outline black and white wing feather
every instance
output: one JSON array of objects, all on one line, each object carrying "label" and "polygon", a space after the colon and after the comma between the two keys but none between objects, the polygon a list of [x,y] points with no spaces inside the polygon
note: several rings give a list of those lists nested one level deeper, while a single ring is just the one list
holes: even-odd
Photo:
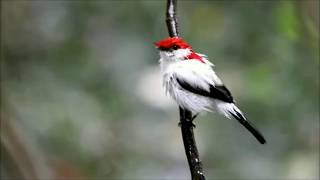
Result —
[{"label": "black and white wing feather", "polygon": [[233,98],[229,90],[223,85],[217,85],[215,86],[211,84],[208,84],[209,88],[210,89],[203,89],[202,87],[196,86],[195,85],[188,82],[184,79],[177,77],[176,76],[176,80],[180,86],[184,89],[193,93],[196,94],[207,97],[212,98],[226,102],[231,103],[233,103]]},{"label": "black and white wing feather", "polygon": [[179,85],[179,86],[185,90],[193,93],[199,95],[229,103],[233,103],[233,98],[229,90],[226,88],[210,66],[203,66],[197,62],[193,63],[188,62],[181,65],[183,67],[175,67],[175,71],[173,73],[173,77]]}]

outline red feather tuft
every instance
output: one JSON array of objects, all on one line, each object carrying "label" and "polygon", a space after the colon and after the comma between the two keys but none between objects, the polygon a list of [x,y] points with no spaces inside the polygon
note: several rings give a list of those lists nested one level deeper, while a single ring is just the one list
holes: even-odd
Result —
[{"label": "red feather tuft", "polygon": [[203,63],[205,63],[201,56],[200,56],[194,52],[192,50],[192,53],[185,57],[187,61],[188,60],[197,60]]},{"label": "red feather tuft", "polygon": [[163,40],[159,41],[153,44],[157,45],[156,46],[156,47],[164,49],[169,49],[173,47],[175,45],[182,49],[186,49],[187,48],[191,49],[191,46],[184,41],[183,39],[176,37],[170,37],[168,38],[167,38]]},{"label": "red feather tuft", "polygon": [[187,60],[195,60],[199,61],[203,63],[205,63],[205,62],[202,57],[197,54],[193,51],[191,46],[182,39],[177,37],[170,37],[163,40],[159,41],[155,43],[156,47],[160,49],[170,49],[174,47],[174,46],[178,46],[180,50],[181,49],[187,49],[187,48],[191,50],[191,53],[187,56],[184,58]]}]

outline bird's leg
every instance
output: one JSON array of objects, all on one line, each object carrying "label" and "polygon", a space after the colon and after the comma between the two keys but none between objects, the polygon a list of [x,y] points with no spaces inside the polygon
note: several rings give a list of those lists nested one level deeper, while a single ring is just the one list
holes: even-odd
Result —
[{"label": "bird's leg", "polygon": [[193,122],[193,120],[199,115],[197,114],[193,116],[192,115],[191,119],[187,119],[186,121],[181,122],[181,120],[178,124],[180,128],[182,124],[183,123],[191,127],[195,128],[196,126]]},{"label": "bird's leg", "polygon": [[183,109],[180,107],[179,106],[180,110],[180,116],[181,118],[179,124],[178,123],[179,127],[180,127],[184,125],[190,127],[194,128],[196,127],[194,123],[193,125],[193,119],[198,115],[192,116],[192,112],[188,110]]},{"label": "bird's leg", "polygon": [[194,115],[193,115],[191,119],[192,122],[199,114],[200,113],[198,113]]},{"label": "bird's leg", "polygon": [[[194,128],[196,127],[192,120],[190,121],[184,121],[183,123]],[[179,122],[178,125],[180,128],[182,126],[182,122]]]},{"label": "bird's leg", "polygon": [[[194,123],[193,124],[193,120],[198,116],[198,112],[197,114],[193,115],[190,120],[187,120],[186,123],[190,124],[188,125],[194,128],[196,127]],[[180,121],[179,126],[181,126],[181,122]]]}]

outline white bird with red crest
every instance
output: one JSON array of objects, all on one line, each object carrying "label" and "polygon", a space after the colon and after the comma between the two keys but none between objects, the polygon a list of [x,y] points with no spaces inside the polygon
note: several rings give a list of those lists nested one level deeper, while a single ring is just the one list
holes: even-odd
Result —
[{"label": "white bird with red crest", "polygon": [[194,115],[192,119],[194,119],[201,111],[211,111],[216,110],[221,113],[229,119],[234,118],[237,120],[255,136],[258,141],[262,144],[266,142],[261,133],[248,121],[240,110],[235,104],[234,100],[230,92],[213,70],[213,64],[209,61],[205,55],[194,52],[191,46],[182,39],[178,37],[171,37],[154,43],[160,52],[160,64],[163,77],[163,83],[167,93],[177,102],[180,107],[190,111]]}]

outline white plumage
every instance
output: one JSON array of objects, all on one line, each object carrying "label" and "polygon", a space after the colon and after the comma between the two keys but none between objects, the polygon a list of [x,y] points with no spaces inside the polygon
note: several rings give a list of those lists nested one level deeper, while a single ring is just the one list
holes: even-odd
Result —
[{"label": "white plumage", "polygon": [[[193,86],[201,88],[205,90],[209,91],[209,85],[224,85],[220,79],[216,74],[212,68],[213,64],[205,58],[205,64],[197,60],[182,60],[181,58],[185,57],[192,52],[188,49],[182,49],[180,50],[176,50],[176,52],[160,52],[160,60],[161,72],[163,76],[163,84],[165,88],[166,94],[169,94],[180,106],[192,111],[193,114],[197,114],[203,111],[212,111],[216,109],[221,113],[230,119],[232,117],[230,113],[235,111],[242,112],[232,103],[228,103],[215,99],[207,97],[202,96],[185,90],[180,86],[176,79],[178,77],[184,80]],[[206,57],[205,55],[201,54],[202,57]]]}]

